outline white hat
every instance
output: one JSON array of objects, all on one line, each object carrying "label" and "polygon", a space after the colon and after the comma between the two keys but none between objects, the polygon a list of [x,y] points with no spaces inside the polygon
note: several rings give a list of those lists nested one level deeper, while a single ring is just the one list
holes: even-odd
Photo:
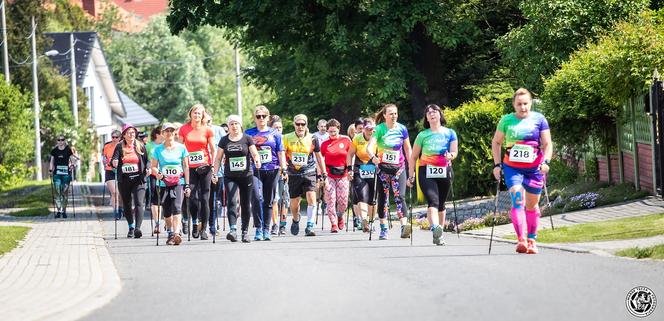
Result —
[{"label": "white hat", "polygon": [[234,114],[227,116],[227,121],[226,121],[229,126],[231,122],[236,122],[240,124],[242,127],[242,118],[238,115]]}]

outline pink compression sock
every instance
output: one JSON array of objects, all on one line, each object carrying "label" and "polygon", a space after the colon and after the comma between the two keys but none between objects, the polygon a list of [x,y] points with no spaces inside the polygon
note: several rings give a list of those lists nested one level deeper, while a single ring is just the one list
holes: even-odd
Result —
[{"label": "pink compression sock", "polygon": [[526,219],[527,224],[528,238],[535,239],[537,238],[537,231],[539,223],[540,211],[538,207],[537,207],[533,210],[527,210],[525,211]]},{"label": "pink compression sock", "polygon": [[512,222],[514,228],[518,239],[519,239],[523,238],[524,226],[524,212],[523,208],[517,208],[519,209],[512,208],[510,214],[510,215]]}]

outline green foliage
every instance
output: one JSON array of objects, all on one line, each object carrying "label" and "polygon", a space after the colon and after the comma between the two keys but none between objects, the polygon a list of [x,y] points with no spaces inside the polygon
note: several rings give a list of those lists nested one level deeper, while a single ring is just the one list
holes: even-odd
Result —
[{"label": "green foliage", "polygon": [[565,227],[561,227],[554,230],[547,229],[543,230],[538,233],[538,241],[545,243],[560,243],[587,242],[609,240],[617,240],[642,238],[660,235],[664,235],[664,214],[650,215],[613,220],[581,224]]},{"label": "green foliage", "polygon": [[619,21],[630,19],[647,7],[650,0],[531,0],[521,2],[520,8],[527,22],[522,25],[512,29],[498,41],[503,61],[515,77],[514,81],[516,85],[526,87],[536,93],[541,93],[543,88],[543,78],[552,74],[562,63],[566,61],[571,53],[580,48],[588,41],[592,41]]},{"label": "green foliage", "polygon": [[51,2],[52,10],[48,11],[47,18],[47,23],[45,29],[51,32],[80,31],[94,30],[94,23],[80,6],[74,5],[67,0],[55,0]]},{"label": "green foliage", "polygon": [[462,197],[478,195],[488,195],[495,185],[495,180],[491,174],[493,163],[491,149],[491,141],[497,124],[503,112],[502,103],[489,100],[478,99],[467,103],[454,110],[445,110],[445,117],[447,121],[447,126],[455,130],[459,140],[459,156],[454,165],[455,175],[455,192],[458,197]]},{"label": "green foliage", "polygon": [[585,144],[591,137],[600,142],[602,146],[615,146],[615,123],[622,110],[621,104],[625,100],[645,91],[654,68],[664,64],[664,28],[660,14],[646,12],[628,22],[618,23],[612,31],[602,36],[595,42],[571,55],[570,60],[562,65],[561,69],[545,81],[545,90],[543,95],[544,107],[556,143],[570,149],[577,149]]},{"label": "green foliage", "polygon": [[629,257],[640,259],[648,258],[661,260],[664,259],[664,244],[660,244],[652,247],[644,247],[646,248],[636,247],[623,250],[617,252],[616,255],[620,256]]},{"label": "green foliage", "polygon": [[32,124],[31,106],[29,98],[24,95],[15,86],[8,86],[3,80],[0,84],[0,136],[4,140],[0,146],[0,184],[12,184],[25,178],[28,173],[26,169],[26,164],[32,160],[34,147],[34,130]]},{"label": "green foliage", "polygon": [[325,118],[336,116],[344,125],[359,116],[374,112],[382,103],[395,102],[402,106],[400,121],[411,124],[423,116],[423,106],[431,101],[441,105],[456,106],[471,95],[464,86],[477,83],[498,66],[497,52],[494,39],[508,31],[509,25],[520,18],[517,6],[518,0],[497,1],[493,0],[452,1],[424,0],[397,2],[388,0],[368,1],[303,1],[275,2],[238,0],[226,1],[205,0],[194,2],[183,0],[173,0],[171,4],[172,11],[168,18],[172,31],[176,33],[208,24],[229,29],[232,42],[242,46],[256,64],[256,70],[249,76],[254,83],[271,89],[277,96],[272,105],[275,112],[288,117],[300,112]]},{"label": "green foliage", "polygon": [[550,184],[550,186],[565,186],[573,183],[577,180],[579,175],[578,171],[574,166],[570,166],[568,162],[562,160],[558,157],[554,157],[549,164],[550,168],[550,173],[547,177],[547,184]]},{"label": "green foliage", "polygon": [[52,197],[50,183],[47,179],[43,181],[23,181],[13,185],[9,185],[0,192],[0,208],[43,208],[51,206]]},{"label": "green foliage", "polygon": [[0,256],[10,251],[18,245],[19,241],[23,240],[31,228],[22,226],[0,226]]},{"label": "green foliage", "polygon": [[632,183],[627,183],[615,185],[609,185],[608,183],[591,181],[592,182],[579,182],[559,188],[552,188],[550,191],[550,197],[552,201],[552,214],[590,208],[618,203],[645,197],[650,194],[646,191],[636,191]]},{"label": "green foliage", "polygon": [[[164,17],[155,17],[142,32],[115,36],[108,47],[107,56],[119,88],[138,102],[159,119],[166,119],[183,122],[190,107],[197,102],[203,103],[211,113],[215,123],[224,123],[227,115],[237,113],[235,90],[235,64],[233,47],[223,36],[224,32],[220,28],[204,27],[194,32],[187,32],[177,36],[171,35]],[[244,119],[249,122],[252,107],[269,99],[269,95],[254,86],[247,85],[245,81],[243,88]],[[243,57],[243,62],[246,66],[247,62]]]},{"label": "green foliage", "polygon": [[599,180],[599,172],[598,161],[596,157],[589,157],[585,160],[584,169],[584,175],[583,175],[586,180],[596,181]]}]

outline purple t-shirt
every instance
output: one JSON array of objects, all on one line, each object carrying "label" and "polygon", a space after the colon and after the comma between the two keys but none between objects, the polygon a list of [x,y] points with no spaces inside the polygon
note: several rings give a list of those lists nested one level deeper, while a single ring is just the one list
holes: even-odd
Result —
[{"label": "purple t-shirt", "polygon": [[275,129],[269,128],[265,131],[260,132],[256,127],[244,131],[247,135],[251,136],[258,151],[261,161],[261,170],[272,170],[280,168],[279,158],[277,153],[285,150],[282,140],[281,134]]}]

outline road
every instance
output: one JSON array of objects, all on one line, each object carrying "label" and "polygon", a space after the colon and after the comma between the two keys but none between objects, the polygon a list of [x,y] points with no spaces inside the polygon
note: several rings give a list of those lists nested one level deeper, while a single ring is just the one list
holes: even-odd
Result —
[{"label": "road", "polygon": [[[625,298],[629,290],[638,285],[648,286],[664,300],[664,263],[655,261],[639,261],[546,249],[541,249],[539,255],[516,254],[512,244],[494,243],[491,256],[487,254],[488,241],[446,234],[447,247],[433,246],[429,231],[415,231],[414,244],[398,238],[398,223],[387,241],[367,240],[367,235],[360,232],[334,234],[324,231],[315,237],[293,236],[274,237],[271,242],[231,243],[221,237],[217,242],[193,240],[177,247],[164,245],[164,238],[158,248],[149,233],[150,219],[144,221],[145,238],[125,239],[127,224],[120,221],[118,239],[113,239],[113,221],[107,211],[104,217],[105,238],[122,282],[122,291],[112,302],[88,315],[84,320],[222,320],[415,320],[634,320],[625,307]],[[661,320],[664,316],[664,308],[659,307],[647,320]]]}]

